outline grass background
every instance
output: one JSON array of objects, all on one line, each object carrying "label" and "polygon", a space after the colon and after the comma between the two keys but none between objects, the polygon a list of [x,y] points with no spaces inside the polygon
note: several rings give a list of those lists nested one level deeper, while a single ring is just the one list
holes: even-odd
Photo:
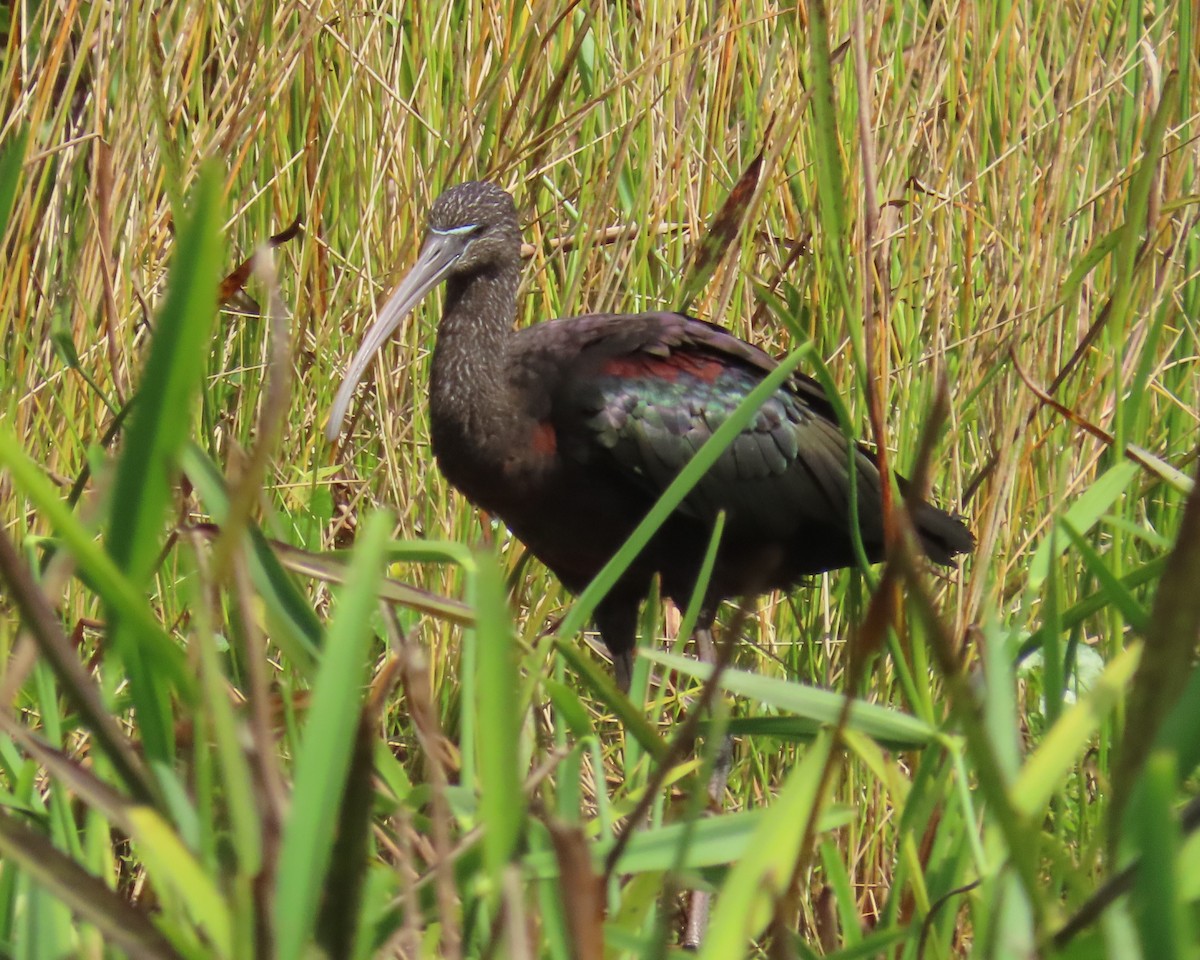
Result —
[{"label": "grass background", "polygon": [[[1134,855],[1155,865],[1065,952],[1083,956],[1190,956],[1200,875],[1171,815],[1192,782],[1198,521],[1185,520],[1200,409],[1197,35],[1190,3],[717,5],[675,4],[95,5],[66,2],[5,8],[0,214],[3,218],[0,521],[13,544],[2,623],[0,950],[13,955],[299,956],[311,940],[333,955],[602,956],[662,954],[675,939],[680,888],[707,881],[717,889],[710,955],[1021,956],[1059,951],[1053,935]],[[545,632],[571,603],[548,574],[448,488],[431,463],[425,389],[437,310],[426,305],[402,325],[334,450],[320,436],[337,380],[372,312],[416,252],[428,204],[448,184],[490,178],[514,192],[528,243],[521,322],[591,311],[688,307],[781,354],[804,343],[826,364],[860,434],[883,442],[895,470],[911,472],[942,381],[949,401],[928,464],[937,500],[968,515],[979,549],[957,572],[840,573],[722,620],[744,635],[734,666],[753,672],[725,709],[740,736],[724,811],[678,832],[703,806],[704,763],[668,745],[697,690],[687,676],[657,666],[648,711],[620,704],[594,655]],[[642,858],[607,876],[590,859],[645,796]],[[719,263],[694,259],[710,222],[762,151],[737,234],[713,239]],[[299,216],[301,231],[212,313],[219,280]],[[385,556],[393,578],[467,605],[426,597],[373,613]],[[848,722],[806,685],[853,694],[892,712]],[[256,530],[317,555],[299,576],[279,570]],[[334,602],[330,550],[356,543],[357,570]],[[869,619],[897,581],[905,590],[893,617]],[[645,634],[675,634],[651,604]],[[622,736],[614,712],[646,721]],[[882,419],[868,427],[872,376]],[[848,674],[850,637],[865,669]],[[661,782],[656,761],[684,758]]]}]

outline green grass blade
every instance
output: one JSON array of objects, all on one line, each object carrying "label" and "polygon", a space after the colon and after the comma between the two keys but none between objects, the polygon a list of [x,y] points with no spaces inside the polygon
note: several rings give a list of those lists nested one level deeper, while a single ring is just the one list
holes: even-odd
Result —
[{"label": "green grass blade", "polygon": [[710,926],[699,954],[702,960],[726,960],[744,955],[746,943],[762,932],[788,889],[809,818],[820,799],[818,792],[822,772],[830,747],[830,738],[824,735],[815,741],[789,776],[761,821],[745,853],[729,873],[718,895]]},{"label": "green grass blade", "polygon": [[1094,575],[1106,594],[1110,605],[1117,609],[1132,628],[1140,633],[1146,630],[1149,620],[1149,615],[1145,607],[1127,590],[1102,557],[1091,545],[1080,532],[1073,528],[1070,522],[1064,518],[1059,521],[1059,526],[1067,533],[1070,540],[1086,566]]},{"label": "green grass blade", "polygon": [[831,889],[840,920],[840,925],[846,945],[853,946],[861,941],[862,918],[858,914],[851,879],[835,843],[830,840],[824,840],[819,847],[819,854],[826,882]]},{"label": "green grass blade", "polygon": [[1122,651],[1105,669],[1102,675],[1076,704],[1066,711],[1044,736],[1038,746],[1023,765],[1011,788],[1014,806],[1025,816],[1037,818],[1070,772],[1086,754],[1099,727],[1120,703],[1143,653],[1141,645],[1134,645]]},{"label": "green grass blade", "polygon": [[[255,525],[249,528],[250,549],[247,554],[249,572],[257,594],[263,600],[269,617],[280,629],[274,632],[281,649],[309,676],[319,653],[321,626],[309,600],[291,580],[273,553],[265,537]],[[218,524],[223,522],[229,503],[223,477],[209,456],[196,443],[187,443],[180,455],[180,462],[202,504]]]},{"label": "green grass blade", "polygon": [[0,810],[0,852],[9,864],[19,864],[26,873],[69,907],[77,917],[96,926],[110,943],[136,957],[166,960],[180,956],[143,910],[132,906],[126,898],[108,887],[103,881],[82,870],[76,862],[52,845],[46,838],[24,826]]},{"label": "green grass blade", "polygon": [[1156,960],[1194,960],[1197,952],[1191,906],[1183,903],[1179,893],[1179,870],[1176,858],[1182,844],[1179,824],[1172,807],[1177,771],[1173,758],[1168,754],[1156,753],[1147,761],[1143,778],[1141,815],[1131,826],[1132,838],[1140,852],[1140,860],[1134,878],[1132,897],[1144,956]]},{"label": "green grass blade", "polygon": [[185,844],[177,831],[152,809],[140,806],[129,809],[127,816],[136,851],[159,895],[173,910],[185,912],[203,933],[216,957],[233,957],[233,922],[229,906],[214,874],[210,873]]},{"label": "green grass blade", "polygon": [[[1124,459],[1116,463],[1090,485],[1084,493],[1074,500],[1061,517],[1071,530],[1086,534],[1106,514],[1126,491],[1138,474],[1138,466]],[[1049,574],[1049,566],[1052,560],[1066,550],[1067,541],[1061,538],[1046,537],[1039,545],[1029,565],[1027,589],[1034,590],[1039,589]]]},{"label": "green grass blade", "polygon": [[[846,698],[842,695],[800,683],[733,670],[725,670],[721,677],[720,686],[727,691],[750,698],[760,703],[826,724],[837,724]],[[937,731],[920,719],[886,707],[859,701],[852,706],[847,726],[891,746],[908,748],[926,746],[938,736]],[[643,654],[651,661],[703,681],[711,674],[711,666],[674,653],[647,650]]]},{"label": "green grass blade", "polygon": [[274,903],[275,933],[279,957],[288,960],[301,957],[313,933],[320,896],[335,841],[338,808],[342,801],[366,674],[367,654],[373,635],[371,628],[392,520],[386,514],[371,515],[360,534],[347,582],[339,591],[335,614],[312,691],[311,704],[297,757],[292,809],[283,833]]},{"label": "green grass blade", "polygon": [[[135,585],[143,588],[148,583],[163,542],[163,524],[177,469],[177,458],[191,432],[216,312],[216,293],[221,274],[222,187],[219,168],[212,162],[204,166],[193,191],[189,219],[178,228],[166,301],[159,316],[114,480],[106,544],[109,554]],[[123,621],[119,608],[109,604],[113,648],[125,664],[146,753],[153,760],[168,761],[173,752],[173,725],[169,690],[138,633]]]},{"label": "green grass blade", "polygon": [[1154,601],[1149,624],[1145,633],[1145,647],[1127,704],[1127,721],[1114,776],[1114,793],[1111,813],[1113,825],[1119,823],[1126,805],[1139,789],[1139,771],[1164,722],[1185,690],[1195,662],[1196,637],[1200,634],[1200,523],[1200,483],[1186,501],[1176,546],[1171,553]]},{"label": "green grass blade", "polygon": [[[695,823],[678,822],[638,831],[629,842],[614,871],[621,875],[663,871],[678,867],[692,869],[736,863],[742,858],[768,811],[767,806],[698,819]],[[522,861],[523,868],[533,877],[549,879],[560,877],[560,864],[550,849],[528,854]],[[845,808],[836,808],[822,812],[816,830],[820,834],[835,830],[852,821],[854,812]],[[593,864],[601,868],[613,842],[594,843],[590,853]],[[681,844],[684,854],[680,862]]]},{"label": "green grass blade", "polygon": [[136,584],[146,582],[161,546],[161,533],[177,459],[191,433],[195,408],[216,315],[216,296],[222,259],[220,228],[222,218],[220,169],[211,164],[203,169],[192,195],[188,221],[180,226],[173,256],[166,301],[159,316],[116,475],[106,545],[111,556]]},{"label": "green grass blade", "polygon": [[[10,597],[20,611],[25,627],[35,639],[46,664],[53,668],[66,698],[78,713],[82,724],[90,730],[96,744],[133,795],[144,801],[151,801],[157,797],[156,784],[117,721],[93,679],[80,663],[76,651],[63,630],[54,606],[33,577],[4,532],[0,531],[0,574],[7,583]],[[7,717],[0,717],[0,726],[7,726]],[[56,689],[51,695],[55,701],[59,693]],[[54,737],[56,742],[61,742],[61,737]],[[43,709],[43,716],[51,716]]]},{"label": "green grass blade", "polygon": [[[846,202],[842,150],[838,134],[832,59],[829,41],[830,20],[826,0],[819,0],[808,9],[810,19],[806,33],[808,44],[811,75],[814,162],[816,173],[822,243],[826,250],[834,287],[847,322],[858,313],[850,286]],[[855,339],[855,355],[864,358],[862,336],[860,331]],[[851,325],[851,329],[861,331],[861,325]],[[852,489],[850,503],[855,504]]]},{"label": "green grass blade", "polygon": [[832,61],[829,43],[828,5],[822,1],[812,5],[807,33],[812,89],[811,105],[814,122],[815,161],[818,193],[821,205],[822,234],[825,242],[829,243],[835,259],[840,260],[846,239],[845,192],[840,144],[838,139]]},{"label": "green grass blade", "polygon": [[522,720],[517,653],[507,601],[503,574],[493,556],[482,552],[477,558],[475,599],[478,619],[476,630],[478,648],[476,657],[478,712],[480,814],[484,830],[484,861],[494,892],[499,894],[505,869],[516,853],[524,823],[525,801],[519,764],[519,748]]},{"label": "green grass blade", "polygon": [[28,457],[12,434],[0,427],[0,467],[8,471],[16,488],[25,495],[70,551],[72,557],[80,572],[109,608],[118,612],[123,620],[138,631],[139,643],[149,650],[157,669],[165,673],[179,691],[188,696],[194,681],[187,671],[182,653],[169,638],[141,593],[116,565],[58,494],[39,467]]},{"label": "green grass blade", "polygon": [[23,125],[10,135],[3,151],[0,155],[0,241],[3,241],[21,176],[29,137],[29,128]]},{"label": "green grass blade", "polygon": [[332,854],[318,925],[317,941],[328,957],[348,957],[354,954],[355,938],[364,934],[364,899],[368,892],[366,888],[372,850],[371,835],[373,820],[375,746],[378,741],[379,717],[369,704],[360,713],[354,734],[344,796],[339,808],[335,844]]}]

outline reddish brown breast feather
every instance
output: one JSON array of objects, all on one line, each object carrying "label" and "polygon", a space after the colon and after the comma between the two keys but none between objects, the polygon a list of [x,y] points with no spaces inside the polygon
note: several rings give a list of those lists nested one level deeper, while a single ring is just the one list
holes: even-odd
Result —
[{"label": "reddish brown breast feather", "polygon": [[541,421],[535,425],[532,435],[532,448],[537,454],[545,456],[553,456],[557,450],[557,435],[553,424],[547,421]]}]

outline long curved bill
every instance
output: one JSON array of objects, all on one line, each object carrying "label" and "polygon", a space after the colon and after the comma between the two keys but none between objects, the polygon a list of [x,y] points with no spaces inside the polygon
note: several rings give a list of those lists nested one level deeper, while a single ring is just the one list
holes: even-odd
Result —
[{"label": "long curved bill", "polygon": [[429,292],[444,279],[465,249],[468,238],[464,235],[429,231],[415,265],[399,284],[380,312],[376,321],[368,330],[346,373],[334,400],[325,432],[326,439],[332,443],[340,433],[352,395],[372,358],[398,326],[400,322]]}]

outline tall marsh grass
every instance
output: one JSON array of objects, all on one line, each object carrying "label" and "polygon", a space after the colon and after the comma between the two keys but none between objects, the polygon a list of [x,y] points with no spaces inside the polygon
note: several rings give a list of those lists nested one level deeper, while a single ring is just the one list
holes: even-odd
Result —
[{"label": "tall marsh grass", "polygon": [[[1193,3],[773,3],[107,4],[57,0],[0,9],[0,317],[0,955],[16,957],[653,957],[675,952],[687,888],[716,890],[704,956],[1196,958],[1200,863],[1195,771],[1200,758],[1200,498],[1193,488],[1200,431],[1200,45]],[[409,317],[353,405],[349,433],[331,450],[322,421],[357,336],[416,250],[429,201],[450,183],[490,178],[515,193],[527,241],[522,323],[581,312],[681,307],[826,373],[860,436],[884,449],[893,470],[928,475],[936,500],[967,515],[979,544],[957,571],[931,572],[901,547],[882,569],[837,573],[721,618],[741,639],[708,722],[689,725],[708,672],[678,652],[676,614],[647,605],[635,704],[615,693],[603,661],[581,642],[585,613],[515,541],[450,490],[431,463],[425,390],[436,308]],[[732,779],[711,811],[704,788],[721,729],[736,736]]]}]

